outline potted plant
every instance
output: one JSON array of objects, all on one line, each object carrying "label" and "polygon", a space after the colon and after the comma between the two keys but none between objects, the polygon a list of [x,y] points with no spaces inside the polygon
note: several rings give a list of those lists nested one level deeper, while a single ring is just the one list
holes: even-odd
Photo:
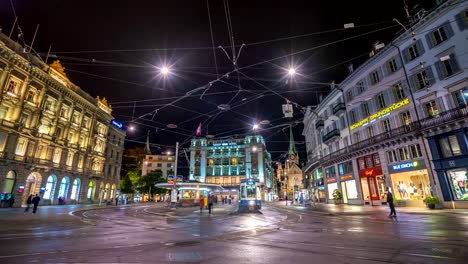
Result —
[{"label": "potted plant", "polygon": [[427,197],[422,201],[425,203],[426,203],[429,209],[435,209],[435,205],[439,203],[440,202],[438,198],[438,197],[433,196],[429,196]]},{"label": "potted plant", "polygon": [[335,189],[333,193],[333,196],[335,204],[340,204],[341,202],[342,196],[341,192],[338,191],[338,189]]}]

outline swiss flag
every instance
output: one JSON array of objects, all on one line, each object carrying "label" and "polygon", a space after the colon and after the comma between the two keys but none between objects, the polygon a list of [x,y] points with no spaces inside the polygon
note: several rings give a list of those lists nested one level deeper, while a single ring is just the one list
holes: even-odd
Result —
[{"label": "swiss flag", "polygon": [[196,136],[201,136],[202,128],[201,126],[203,125],[200,123],[196,131]]}]

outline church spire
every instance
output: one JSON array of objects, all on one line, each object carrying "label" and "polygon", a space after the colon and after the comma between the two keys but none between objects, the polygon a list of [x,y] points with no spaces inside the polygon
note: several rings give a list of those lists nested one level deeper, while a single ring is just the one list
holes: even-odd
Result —
[{"label": "church spire", "polygon": [[293,155],[297,154],[297,153],[294,140],[292,129],[292,127],[290,127],[290,138],[289,149],[288,154],[295,154]]},{"label": "church spire", "polygon": [[144,151],[146,155],[151,155],[150,145],[149,144],[149,135],[150,131],[148,129],[146,142],[145,146]]}]

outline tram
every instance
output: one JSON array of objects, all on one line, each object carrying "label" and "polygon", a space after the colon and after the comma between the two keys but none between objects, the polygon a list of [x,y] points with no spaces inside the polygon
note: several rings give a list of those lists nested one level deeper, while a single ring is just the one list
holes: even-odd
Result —
[{"label": "tram", "polygon": [[253,178],[248,178],[246,179],[242,179],[240,183],[239,198],[239,211],[246,211],[261,210],[261,189],[260,184],[258,180]]}]

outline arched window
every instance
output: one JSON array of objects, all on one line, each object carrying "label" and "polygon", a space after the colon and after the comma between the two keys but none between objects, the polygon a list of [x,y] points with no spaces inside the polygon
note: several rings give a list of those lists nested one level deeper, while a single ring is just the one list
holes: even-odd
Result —
[{"label": "arched window", "polygon": [[53,197],[56,185],[57,179],[55,175],[51,175],[47,178],[46,189],[46,190],[43,197],[45,199],[50,199]]},{"label": "arched window", "polygon": [[114,183],[111,187],[111,191],[110,198],[111,199],[115,198],[116,190],[116,186]]},{"label": "arched window", "polygon": [[108,199],[110,194],[110,185],[108,182],[105,186],[105,188],[104,199]]},{"label": "arched window", "polygon": [[95,183],[94,181],[90,181],[89,183],[87,195],[87,198],[92,200],[94,198],[95,190]]},{"label": "arched window", "polygon": [[72,190],[71,194],[70,199],[75,200],[77,200],[79,196],[78,193],[79,195],[80,186],[81,182],[80,184],[80,179],[78,178],[76,179],[75,179],[73,183]]},{"label": "arched window", "polygon": [[6,176],[2,189],[2,193],[12,193],[14,184],[16,179],[16,173],[13,171],[9,171]]},{"label": "arched window", "polygon": [[63,176],[60,186],[58,196],[58,198],[61,197],[65,199],[67,198],[68,191],[69,187],[69,178],[65,176],[64,178]]}]

